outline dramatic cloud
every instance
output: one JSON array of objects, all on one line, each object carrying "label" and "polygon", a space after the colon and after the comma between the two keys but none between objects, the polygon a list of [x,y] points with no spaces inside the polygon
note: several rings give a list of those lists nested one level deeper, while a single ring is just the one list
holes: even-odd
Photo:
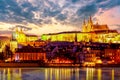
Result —
[{"label": "dramatic cloud", "polygon": [[[94,21],[100,21],[101,23],[105,23],[109,25],[112,25],[116,24],[120,25],[119,20],[120,22],[120,18],[116,18],[119,16],[120,16],[120,10],[117,9],[120,8],[120,0],[0,0],[0,23],[2,23],[0,27],[1,32],[2,31],[5,30],[7,31],[11,29],[15,28],[16,25],[23,25],[19,27],[21,27],[27,29],[26,33],[27,32],[30,33],[35,33],[32,31],[35,31],[40,30],[37,32],[40,36],[41,32],[43,33],[46,33],[46,24],[48,28],[53,28],[51,29],[55,30],[59,28],[59,31],[64,31],[63,29],[67,28],[67,30],[73,29],[78,30],[80,30],[82,22],[84,18],[88,19],[89,16],[92,16]],[[108,21],[112,22],[111,24],[110,23],[106,21],[104,21],[106,17],[105,17],[107,14]],[[104,18],[104,20],[102,21],[99,20],[102,19]],[[112,10],[116,11],[115,13],[113,12],[112,11]],[[3,23],[4,25],[5,28],[3,28]],[[53,32],[50,30],[48,32]],[[117,21],[118,22],[113,22],[115,21]],[[58,23],[59,25],[59,26],[57,25]],[[111,28],[113,27],[111,26],[110,26]],[[56,31],[52,31],[54,32],[56,32]],[[102,16],[103,18],[101,18]],[[64,24],[64,28],[63,26]],[[72,27],[74,28],[71,28]]]},{"label": "dramatic cloud", "polygon": [[108,24],[109,28],[112,29],[120,30],[120,25],[119,27],[120,23],[119,20],[120,22],[120,6],[115,6],[117,7],[114,7],[108,10],[103,12],[103,13],[100,14],[100,12],[103,10],[99,9],[99,10],[94,16],[94,17],[96,20],[97,21],[101,24]]},{"label": "dramatic cloud", "polygon": [[8,29],[14,30],[17,29],[21,28],[20,29],[25,31],[33,29],[22,25],[17,25],[14,27]]}]

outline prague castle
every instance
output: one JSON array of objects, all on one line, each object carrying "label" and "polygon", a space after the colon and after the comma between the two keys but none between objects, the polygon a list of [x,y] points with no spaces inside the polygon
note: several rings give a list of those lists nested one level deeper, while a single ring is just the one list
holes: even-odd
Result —
[{"label": "prague castle", "polygon": [[105,24],[106,25],[101,25],[97,23],[95,24],[93,24],[93,22],[91,18],[91,16],[86,23],[85,20],[82,25],[82,30],[80,31],[62,32],[60,33],[47,34],[43,34],[41,37],[42,40],[47,41],[61,41],[76,42],[74,41],[80,42],[82,41],[87,42],[91,42],[89,41],[93,42],[108,43],[120,43],[120,34],[115,30],[110,30],[108,26]]}]

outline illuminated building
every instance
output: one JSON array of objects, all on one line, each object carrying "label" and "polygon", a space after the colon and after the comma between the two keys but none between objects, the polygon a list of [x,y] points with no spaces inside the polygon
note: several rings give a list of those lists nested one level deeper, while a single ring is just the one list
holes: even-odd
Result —
[{"label": "illuminated building", "polygon": [[114,36],[116,37],[112,39],[113,43],[120,43],[120,34],[116,35],[118,36]]},{"label": "illuminated building", "polygon": [[46,59],[46,52],[44,51],[40,48],[34,48],[30,46],[26,46],[28,47],[24,47],[20,49],[17,49],[12,59],[12,60],[19,61],[37,61],[41,60],[45,61]]},{"label": "illuminated building", "polygon": [[63,32],[59,33],[47,34],[43,34],[41,38],[42,40],[53,41],[63,41],[74,42],[77,35],[78,38],[78,36],[80,37],[76,40],[80,41],[84,40],[83,41],[86,39],[81,37],[88,34],[86,34],[80,35],[83,34],[79,31],[74,31],[72,32]]},{"label": "illuminated building", "polygon": [[26,35],[26,40],[27,42],[34,41],[38,40],[38,37],[35,35]]},{"label": "illuminated building", "polygon": [[[46,55],[45,51],[40,51],[43,50],[38,47],[43,46],[46,44],[44,41],[38,41],[38,37],[35,35],[27,35],[23,33],[22,29],[18,30],[18,29],[15,30],[17,31],[13,33],[12,38],[10,42],[10,48],[12,51],[13,53],[14,51],[14,55],[12,59],[12,60],[19,61],[31,61],[29,60],[33,61],[42,60],[40,59],[45,60],[46,56]],[[26,46],[27,46],[27,48],[23,47]],[[20,46],[22,47],[19,47]]]},{"label": "illuminated building", "polygon": [[46,44],[46,42],[45,41],[37,40],[36,41],[24,42],[20,43],[23,44],[25,46],[29,45],[35,47],[45,46]]},{"label": "illuminated building", "polygon": [[21,28],[20,32],[17,28],[16,30],[12,35],[12,39],[16,40],[18,43],[25,42],[26,42],[26,36],[23,32]]},{"label": "illuminated building", "polygon": [[99,54],[100,54],[101,50],[97,48],[93,47],[87,47],[89,48],[84,48],[84,51],[83,52],[85,57],[84,60],[85,64],[84,62],[83,66],[95,66],[96,62],[97,59]]},{"label": "illuminated building", "polygon": [[104,56],[108,61],[113,60],[114,60],[115,53],[117,49],[105,49],[105,55]]},{"label": "illuminated building", "polygon": [[[18,30],[18,27],[14,33],[13,31],[12,37],[10,43],[10,50],[13,52],[15,52],[15,49],[18,48],[18,44],[21,44],[26,46],[27,45],[29,44],[27,43],[33,43],[35,41],[39,39],[38,38],[36,35],[26,35],[23,31],[22,29]],[[33,42],[32,42],[32,41],[33,41]]]},{"label": "illuminated building", "polygon": [[15,52],[15,49],[18,48],[18,42],[15,40],[11,40],[10,43],[10,50],[13,52]]},{"label": "illuminated building", "polygon": [[4,52],[5,46],[10,42],[10,38],[4,36],[0,36],[0,53],[3,52]]},{"label": "illuminated building", "polygon": [[115,51],[115,55],[114,58],[115,62],[116,62],[120,63],[120,49],[118,49]]},{"label": "illuminated building", "polygon": [[95,62],[96,60],[96,54],[92,53],[86,53],[85,56],[85,62]]},{"label": "illuminated building", "polygon": [[50,60],[52,61],[48,61],[48,63],[73,63],[73,61],[65,58],[66,59],[62,58],[58,58],[58,57],[55,59]]},{"label": "illuminated building", "polygon": [[104,50],[105,52],[104,56],[107,60],[108,58],[108,61],[113,61],[117,63],[120,63],[120,44],[112,43],[114,44],[109,44],[109,47]]},{"label": "illuminated building", "polygon": [[41,37],[42,40],[49,41],[65,41],[72,42],[76,41],[79,42],[83,41],[87,42],[91,41],[94,42],[109,43],[120,43],[120,34],[115,30],[110,30],[106,24],[105,25],[101,25],[97,23],[95,24],[93,24],[93,22],[91,18],[91,16],[88,21],[89,22],[85,22],[85,20],[83,23],[81,32],[79,31],[64,32],[49,34],[43,34]]},{"label": "illuminated building", "polygon": [[28,42],[38,40],[38,36],[34,35],[26,35],[21,28],[19,31],[17,28],[16,30],[12,35],[12,39],[16,40],[18,43]]}]

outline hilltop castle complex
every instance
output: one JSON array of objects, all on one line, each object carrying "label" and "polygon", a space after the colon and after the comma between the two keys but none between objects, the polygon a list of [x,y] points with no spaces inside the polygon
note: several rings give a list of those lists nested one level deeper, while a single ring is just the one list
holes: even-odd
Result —
[{"label": "hilltop castle complex", "polygon": [[[70,42],[92,42],[107,43],[120,43],[120,34],[116,31],[118,30],[110,30],[108,26],[105,24],[106,25],[101,25],[97,23],[95,24],[93,24],[93,22],[91,18],[91,17],[87,20],[89,21],[85,21],[84,19],[82,26],[82,30],[80,31],[76,31],[62,32],[58,33],[44,34],[41,36],[41,40],[39,42],[38,37],[39,36],[33,35],[29,35],[25,34],[21,28],[19,30],[17,27],[15,32],[13,32],[12,37],[12,39],[10,41],[10,47],[13,52],[14,52],[15,48],[18,48],[18,44],[26,45],[30,44],[28,45],[35,46],[44,45],[46,41],[50,41],[52,42],[56,41],[61,42],[59,41]],[[1,42],[5,42],[3,41],[5,40],[1,41]],[[41,41],[42,40],[44,41]],[[2,50],[1,51],[2,53]]]},{"label": "hilltop castle complex", "polygon": [[0,53],[3,53],[5,58],[5,61],[26,62],[26,61],[29,62],[43,61],[41,63],[45,62],[46,63],[51,65],[54,66],[52,63],[64,63],[65,67],[66,65],[66,63],[78,63],[76,64],[85,62],[84,63],[84,64],[89,66],[93,65],[94,66],[97,64],[102,64],[102,60],[104,65],[104,61],[106,61],[111,64],[116,64],[116,61],[119,65],[120,63],[120,34],[116,31],[118,30],[110,30],[108,26],[107,25],[103,25],[97,24],[99,23],[94,24],[91,18],[91,16],[86,22],[84,19],[82,26],[82,30],[80,31],[73,31],[57,33],[47,34],[43,34],[40,39],[35,35],[28,35],[23,32],[22,29],[18,30],[17,28],[15,32],[14,31],[10,40],[7,40],[10,38],[2,37],[1,36],[0,45]]},{"label": "hilltop castle complex", "polygon": [[97,23],[95,24],[93,24],[93,22],[91,18],[91,16],[87,22],[85,22],[85,19],[82,25],[82,29],[83,30],[79,31],[63,32],[59,33],[48,34],[44,34],[41,36],[42,40],[48,41],[46,40],[53,41],[63,41],[74,42],[78,41],[77,42],[85,41],[83,42],[91,42],[89,41],[93,42],[108,43],[120,43],[120,34],[115,30],[110,30],[108,26],[105,24],[106,25],[101,25]]}]

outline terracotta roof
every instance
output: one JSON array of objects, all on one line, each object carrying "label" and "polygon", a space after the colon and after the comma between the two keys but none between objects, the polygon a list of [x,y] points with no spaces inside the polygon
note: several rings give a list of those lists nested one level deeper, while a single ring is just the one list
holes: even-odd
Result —
[{"label": "terracotta roof", "polygon": [[93,31],[105,30],[109,30],[109,29],[107,25],[99,25],[97,24],[92,26]]},{"label": "terracotta roof", "polygon": [[100,30],[98,31],[91,31],[91,33],[118,33],[117,30]]},{"label": "terracotta roof", "polygon": [[25,46],[21,48],[19,50],[19,47],[16,51],[17,54],[17,52],[20,53],[38,53],[39,52],[43,53],[46,52],[42,49],[44,48],[34,48],[30,46]]},{"label": "terracotta roof", "polygon": [[0,36],[0,40],[9,40],[11,38],[4,36]]}]

